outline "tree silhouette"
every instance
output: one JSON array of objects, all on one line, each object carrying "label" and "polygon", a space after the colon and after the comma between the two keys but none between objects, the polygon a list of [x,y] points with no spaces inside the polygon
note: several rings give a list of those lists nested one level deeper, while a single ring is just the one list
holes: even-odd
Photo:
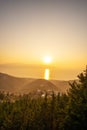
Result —
[{"label": "tree silhouette", "polygon": [[74,81],[73,83],[70,83],[71,88],[70,89],[68,93],[69,101],[67,107],[67,111],[65,121],[65,128],[68,130],[78,130],[76,129],[82,130],[87,129],[87,66],[86,69],[82,74],[81,72],[79,76],[78,74],[79,81],[78,82]]}]

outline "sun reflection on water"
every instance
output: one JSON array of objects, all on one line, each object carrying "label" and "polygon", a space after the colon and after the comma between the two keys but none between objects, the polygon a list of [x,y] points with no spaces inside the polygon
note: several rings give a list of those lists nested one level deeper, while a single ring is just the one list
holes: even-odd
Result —
[{"label": "sun reflection on water", "polygon": [[47,68],[46,70],[45,68],[45,72],[44,79],[49,80],[49,71],[51,71]]}]

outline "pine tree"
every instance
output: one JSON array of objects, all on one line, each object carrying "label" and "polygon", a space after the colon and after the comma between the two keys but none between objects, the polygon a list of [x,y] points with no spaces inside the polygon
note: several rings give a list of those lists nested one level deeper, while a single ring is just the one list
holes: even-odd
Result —
[{"label": "pine tree", "polygon": [[69,101],[67,107],[67,112],[65,120],[65,129],[70,130],[75,130],[80,129],[78,130],[83,130],[87,129],[87,68],[86,66],[86,70],[78,76],[79,80],[78,82],[74,81],[73,83],[70,83],[71,88],[70,89],[68,93],[69,99]]}]

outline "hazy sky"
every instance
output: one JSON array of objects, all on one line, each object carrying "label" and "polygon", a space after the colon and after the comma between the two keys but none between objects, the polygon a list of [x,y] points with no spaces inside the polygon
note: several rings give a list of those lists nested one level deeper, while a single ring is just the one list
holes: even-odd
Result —
[{"label": "hazy sky", "polygon": [[[87,63],[87,1],[85,0],[0,0],[0,65],[0,71],[22,76],[43,77],[43,71],[46,66],[44,68],[43,57],[48,56],[52,57],[52,63],[48,66],[50,66],[50,71],[52,71],[51,78],[60,79],[68,79],[75,78],[77,74],[78,74],[80,70],[84,69]],[[20,69],[19,64],[22,66],[20,71]],[[7,64],[11,64],[12,65],[7,65]],[[27,68],[26,66],[27,63]]]}]

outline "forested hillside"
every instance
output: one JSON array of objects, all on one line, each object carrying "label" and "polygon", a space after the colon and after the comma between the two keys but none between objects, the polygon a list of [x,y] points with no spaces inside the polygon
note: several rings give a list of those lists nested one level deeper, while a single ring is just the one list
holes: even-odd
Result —
[{"label": "forested hillside", "polygon": [[[53,91],[50,97],[49,97],[46,91],[44,97],[32,98],[31,98],[30,94],[21,95],[17,96],[12,95],[8,93],[0,92],[0,130],[86,130],[87,128],[87,67],[86,70],[78,76],[79,80],[78,84],[75,80],[73,83],[70,83],[70,88],[67,93],[68,94],[62,94],[58,93],[56,96]],[[11,100],[11,97],[14,97],[14,100]]]}]

